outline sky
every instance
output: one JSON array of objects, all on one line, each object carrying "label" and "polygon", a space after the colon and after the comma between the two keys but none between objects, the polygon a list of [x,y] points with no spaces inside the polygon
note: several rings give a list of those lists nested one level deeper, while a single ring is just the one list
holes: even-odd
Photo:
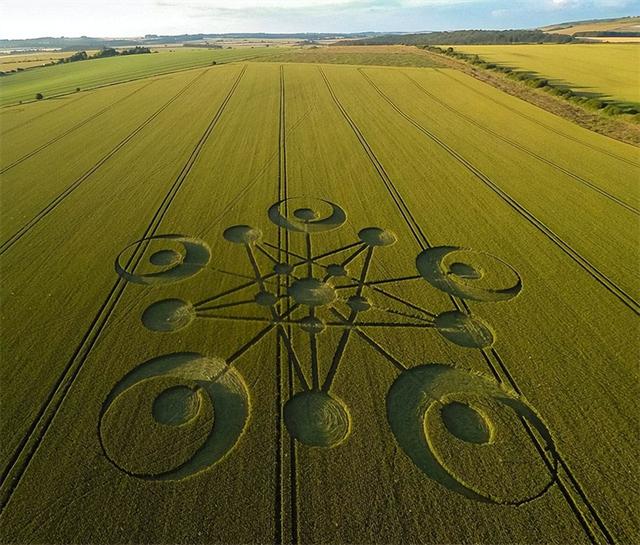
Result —
[{"label": "sky", "polygon": [[640,0],[308,0],[0,0],[0,37],[13,39],[46,36],[75,36],[118,37],[160,34],[246,32],[269,32],[273,33],[448,30],[471,28],[501,29],[510,28],[528,28],[566,21],[640,14]]}]

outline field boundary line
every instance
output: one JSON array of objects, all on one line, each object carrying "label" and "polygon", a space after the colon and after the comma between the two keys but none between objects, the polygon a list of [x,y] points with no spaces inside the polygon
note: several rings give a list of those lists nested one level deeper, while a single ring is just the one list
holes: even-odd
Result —
[{"label": "field boundary line", "polygon": [[[360,130],[341,104],[337,98],[324,74],[321,69],[321,71],[334,101],[353,130],[369,156],[371,160],[380,165],[384,173],[384,169],[370,147]],[[581,526],[591,541],[595,543],[591,529],[584,514],[581,511],[574,509],[568,499],[567,501],[569,507],[576,517],[578,522]],[[541,454],[544,453],[544,449],[535,435],[531,430],[531,426],[526,421],[521,419],[524,427],[530,434],[536,447]],[[495,368],[492,362],[483,349],[482,353],[491,371],[500,383],[504,382]],[[432,247],[423,232],[423,242],[416,238],[417,241],[423,249]],[[456,297],[450,296],[451,301],[458,310],[461,310],[461,306]],[[558,479],[558,486],[564,493],[565,485]],[[378,168],[375,167],[386,186],[387,185]],[[511,374],[507,372],[508,379],[515,382]],[[543,456],[543,463],[547,464],[547,458]],[[556,452],[556,456],[561,460],[560,453]],[[418,230],[422,233],[420,226],[417,225]],[[551,472],[552,477],[555,477],[555,473]],[[499,358],[494,348],[493,351]],[[610,544],[613,540],[608,540]],[[568,490],[565,494],[569,495]],[[574,481],[577,487],[577,481]],[[605,526],[605,531],[607,531]]]},{"label": "field boundary line", "polygon": [[[160,77],[182,72],[212,68],[211,64],[205,64],[164,72],[156,73],[138,77],[86,87],[82,92],[87,93],[91,93],[97,90],[117,85],[131,83],[146,79]],[[21,105],[29,105],[38,101],[35,99],[26,101],[11,103],[0,107],[0,110]],[[45,98],[44,100],[58,99],[59,98],[76,94],[74,90],[51,95]],[[222,66],[228,63],[220,63],[215,66]]]},{"label": "field boundary line", "polygon": [[[127,283],[122,277],[118,277],[55,385],[17,450],[2,477],[0,488],[0,514],[4,511],[16,489],[43,441],[89,355],[96,344],[109,319],[126,289]],[[246,64],[240,71],[207,127],[157,209],[140,240],[147,239],[147,244],[140,244],[129,259],[125,268],[135,270],[141,261],[148,245],[148,239],[156,233],[166,213],[193,167],[210,135],[217,124],[246,71]]]},{"label": "field boundary line", "polygon": [[[261,57],[257,55],[247,57],[242,57],[226,60],[222,60],[213,65],[208,61],[206,63],[188,67],[145,75],[138,77],[90,86],[86,87],[82,92],[92,92],[96,90],[116,85],[124,84],[151,78],[161,77],[173,74],[194,70],[200,70],[214,68],[236,63],[240,63],[252,60],[251,59]],[[31,104],[39,101],[32,99],[7,104],[0,106],[0,110],[17,106]],[[44,100],[54,99],[76,94],[76,90],[72,90],[48,96]]]},{"label": "field boundary line", "polygon": [[95,113],[84,119],[57,136],[28,153],[17,159],[12,163],[0,169],[0,175],[6,172],[30,158],[34,156],[51,145],[61,140],[78,129],[88,124],[92,121],[144,89],[156,82],[153,80],[144,84]]},{"label": "field boundary line", "polygon": [[[640,167],[640,163],[634,161],[598,146],[582,140],[553,127],[507,104],[502,103],[493,97],[456,78],[449,73],[445,72],[438,68],[433,68],[434,71],[450,79],[492,102],[503,108],[508,110],[560,136],[598,152],[604,154],[635,167]],[[523,101],[529,104],[544,111],[543,109],[526,101]],[[498,89],[502,94],[507,94],[507,96],[513,96],[503,92]],[[487,85],[487,83],[480,80],[476,80]],[[522,100],[518,97],[513,97]]]},{"label": "field boundary line", "polygon": [[512,208],[549,239],[584,270],[637,315],[640,315],[640,303],[619,286],[564,240],[549,227],[526,208],[518,202],[480,170],[442,140],[423,126],[412,117],[403,111],[365,74],[361,74],[383,99],[400,115],[426,136],[441,147],[508,204]]},{"label": "field boundary line", "polygon": [[[77,103],[90,96],[90,93],[83,93],[74,99],[66,101],[62,104],[58,106],[39,114],[28,120],[12,127],[1,133],[4,138],[8,134],[16,130],[18,130],[48,115],[52,113],[57,112],[70,105]],[[20,106],[20,104],[17,104],[13,107]]]},{"label": "field boundary line", "polygon": [[[593,182],[569,170],[553,161],[542,156],[515,141],[508,138],[477,121],[448,104],[430,92],[420,83],[404,71],[404,75],[424,94],[432,100],[451,112],[475,126],[517,149],[573,178],[577,181],[590,188],[636,215],[640,215],[640,210],[629,204],[612,194],[603,189]],[[364,73],[364,68],[357,69]]]},{"label": "field boundary line", "polygon": [[0,245],[0,256],[2,255],[16,243],[41,220],[52,211],[67,197],[111,158],[140,132],[163,112],[167,108],[201,78],[207,71],[203,71],[186,84],[183,88],[130,133],[88,170],[68,186],[51,201],[20,229]]}]

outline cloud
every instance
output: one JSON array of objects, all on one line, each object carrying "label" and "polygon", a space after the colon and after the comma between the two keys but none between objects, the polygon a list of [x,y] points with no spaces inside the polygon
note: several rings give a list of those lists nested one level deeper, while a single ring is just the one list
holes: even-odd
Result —
[{"label": "cloud", "polygon": [[89,0],[0,0],[2,4],[0,22],[0,37],[29,37],[48,35],[136,36],[147,33],[168,34],[211,32],[342,32],[373,30],[382,31],[448,30],[464,28],[528,28],[561,21],[621,16],[640,12],[640,0]]},{"label": "cloud", "polygon": [[550,0],[550,5],[552,8],[559,9],[575,8],[580,6],[584,2],[581,0]]},{"label": "cloud", "polygon": [[620,8],[632,7],[633,8],[638,9],[638,2],[634,0],[548,0],[547,5],[553,9],[597,9]]},{"label": "cloud", "polygon": [[336,11],[370,9],[374,8],[391,10],[416,8],[434,6],[444,7],[465,4],[480,4],[488,0],[235,0],[231,3],[227,0],[155,0],[154,5],[163,8],[169,7],[204,11],[245,12],[258,13],[266,11],[276,11],[285,12],[309,10]]}]

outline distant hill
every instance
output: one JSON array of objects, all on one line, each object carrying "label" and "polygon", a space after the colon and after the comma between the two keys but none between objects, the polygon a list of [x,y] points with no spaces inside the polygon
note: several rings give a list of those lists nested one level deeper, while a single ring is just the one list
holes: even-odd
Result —
[{"label": "distant hill", "polygon": [[605,35],[614,36],[635,36],[640,34],[640,16],[630,16],[622,18],[581,21],[576,21],[542,27],[539,29],[547,33],[574,36],[601,36]]},{"label": "distant hill", "polygon": [[171,44],[179,44],[209,39],[287,39],[315,41],[320,40],[333,40],[363,38],[383,34],[372,32],[362,32],[358,33],[303,33],[281,34],[255,33],[203,34],[161,35],[148,34],[143,37],[123,38],[100,38],[84,36],[78,37],[44,37],[24,39],[0,39],[0,49],[5,50],[44,49],[76,50],[87,49],[98,49],[106,47],[114,47],[144,45]]},{"label": "distant hill", "polygon": [[413,34],[401,34],[374,36],[346,42],[339,42],[339,45],[390,45],[394,44],[413,45],[475,45],[488,44],[492,45],[522,43],[565,43],[573,41],[573,37],[568,35],[547,33],[539,30],[458,30],[447,32],[433,32]]}]

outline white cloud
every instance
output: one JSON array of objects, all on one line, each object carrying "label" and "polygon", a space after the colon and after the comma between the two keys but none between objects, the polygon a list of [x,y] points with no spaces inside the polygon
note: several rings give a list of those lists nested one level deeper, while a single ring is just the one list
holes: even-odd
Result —
[{"label": "white cloud", "polygon": [[579,7],[583,0],[550,0],[550,7],[557,9],[562,9]]},{"label": "white cloud", "polygon": [[168,6],[202,10],[206,9],[232,11],[240,11],[251,10],[255,11],[266,10],[274,10],[285,11],[311,9],[318,8],[329,9],[333,8],[338,9],[350,8],[355,10],[363,8],[374,7],[393,9],[412,8],[432,6],[452,6],[471,3],[483,3],[487,0],[235,0],[231,3],[227,0],[155,0],[154,4],[163,7]]},{"label": "white cloud", "polygon": [[0,0],[0,37],[12,38],[54,35],[133,36],[147,33],[170,34],[208,32],[294,32],[298,31],[337,32],[370,30],[389,31],[432,30],[494,26],[520,28],[566,20],[573,20],[624,15],[640,12],[640,0],[26,0]]}]

